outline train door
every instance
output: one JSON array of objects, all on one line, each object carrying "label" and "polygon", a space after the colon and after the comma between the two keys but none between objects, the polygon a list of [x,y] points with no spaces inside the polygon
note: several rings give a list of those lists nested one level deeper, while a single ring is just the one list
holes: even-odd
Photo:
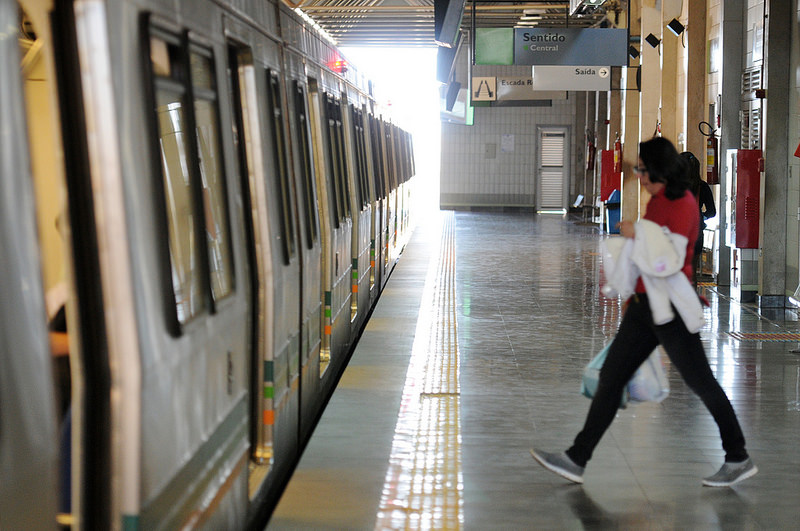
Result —
[{"label": "train door", "polygon": [[372,297],[374,301],[380,293],[386,275],[384,259],[384,246],[386,215],[385,177],[382,154],[382,140],[379,119],[370,113],[369,118],[370,157],[372,165],[369,173],[372,177],[372,186],[374,198],[373,219],[371,254],[372,270],[374,277],[373,293]]},{"label": "train door", "polygon": [[236,35],[237,42],[229,41],[229,73],[236,127],[234,133],[244,183],[250,244],[249,257],[253,287],[253,306],[250,317],[253,321],[250,387],[250,430],[251,452],[249,495],[254,508],[266,497],[275,496],[281,480],[287,473],[297,454],[298,446],[300,400],[291,361],[300,359],[300,249],[302,242],[296,225],[289,144],[288,115],[292,108],[287,103],[281,53],[278,43],[231,20],[226,20],[226,29],[229,39]]},{"label": "train door", "polygon": [[266,79],[258,81],[259,73],[265,70],[257,66],[250,46],[228,40],[228,74],[232,101],[234,142],[238,154],[239,174],[243,182],[243,204],[245,215],[250,283],[250,346],[251,354],[249,384],[250,390],[250,440],[249,497],[252,501],[262,488],[272,467],[274,456],[274,389],[272,337],[272,326],[274,310],[274,282],[271,265],[272,251],[265,183],[266,183],[261,114],[259,110],[259,88],[266,89]]},{"label": "train door", "polygon": [[399,169],[397,163],[397,155],[395,137],[396,132],[393,124],[385,122],[384,133],[385,160],[389,184],[389,208],[387,248],[387,268],[391,269],[399,254],[398,243],[398,239],[400,219],[401,214],[399,209],[400,205],[399,175]]},{"label": "train door", "polygon": [[130,414],[141,419],[141,436],[128,441],[134,447],[121,458],[141,476],[127,485],[142,502],[138,511],[125,511],[126,521],[141,528],[218,527],[242,527],[248,497],[248,433],[251,299],[246,236],[242,219],[240,166],[231,135],[232,127],[227,64],[229,52],[216,21],[222,18],[218,7],[205,3],[203,16],[183,17],[181,11],[150,13],[111,18],[126,23],[119,35],[137,35],[137,40],[121,47],[115,65],[144,65],[142,69],[130,67],[130,77],[141,71],[140,84],[115,80],[121,100],[138,112],[119,113],[137,116],[120,129],[121,164],[128,191],[130,234],[136,250],[130,258],[136,299],[127,303],[140,316],[135,330],[141,344],[136,361],[142,372],[138,387],[124,390],[125,403],[138,408]]},{"label": "train door", "polygon": [[399,201],[400,205],[399,210],[400,225],[398,237],[399,249],[402,250],[410,235],[410,185],[408,181],[410,178],[410,171],[407,147],[407,133],[400,128],[396,128],[395,135],[398,171]]},{"label": "train door", "polygon": [[347,176],[347,162],[345,154],[344,127],[342,117],[341,100],[331,93],[325,93],[322,98],[324,109],[321,117],[323,124],[322,133],[326,155],[325,164],[329,194],[330,213],[334,230],[331,236],[331,254],[329,290],[325,291],[325,335],[328,336],[330,357],[329,362],[332,366],[341,366],[350,342],[351,290],[351,264],[350,260],[352,235],[352,219]]},{"label": "train door", "polygon": [[[115,355],[136,346],[135,339],[120,349],[119,339],[131,325],[132,314],[124,309],[114,314],[117,320],[110,322],[108,309],[121,299],[128,299],[130,283],[124,280],[127,263],[118,268],[119,278],[109,283],[115,256],[125,256],[126,239],[110,241],[111,234],[124,234],[125,221],[113,217],[100,224],[95,221],[106,209],[122,208],[118,174],[107,160],[114,158],[116,144],[98,141],[116,137],[114,116],[97,122],[103,112],[113,111],[110,86],[99,81],[96,70],[108,65],[108,50],[101,35],[91,58],[82,53],[78,35],[104,16],[101,10],[88,8],[75,15],[72,2],[59,2],[51,12],[51,2],[28,0],[18,2],[0,2],[5,15],[17,19],[4,19],[3,28],[20,28],[19,38],[2,40],[20,46],[25,53],[20,66],[25,79],[25,105],[1,112],[5,120],[14,120],[21,111],[26,118],[7,130],[19,132],[15,139],[21,142],[27,129],[30,169],[12,155],[2,157],[4,164],[15,163],[17,177],[33,178],[41,267],[33,266],[24,274],[40,278],[30,282],[21,277],[18,284],[28,288],[24,299],[15,301],[23,306],[37,299],[39,288],[46,292],[48,312],[23,311],[16,316],[23,319],[15,335],[48,322],[51,352],[59,369],[57,376],[60,397],[53,423],[62,431],[55,441],[44,438],[35,443],[44,463],[56,450],[59,455],[59,485],[50,484],[51,475],[42,472],[40,488],[53,489],[29,500],[43,504],[23,516],[35,519],[40,512],[50,518],[49,502],[55,494],[59,501],[59,523],[90,528],[105,528],[110,525],[112,510],[111,477],[120,471],[112,469],[112,410],[111,399],[112,377],[108,340],[111,336]],[[3,184],[4,197],[19,202],[26,213],[4,207],[4,214],[16,212],[23,235],[29,205],[24,204],[24,191],[18,196]],[[9,73],[21,63],[4,58],[4,80],[13,83],[17,78]],[[29,396],[33,417],[25,421],[37,423],[36,399]],[[25,350],[18,347],[8,351],[35,357],[36,349]],[[24,503],[0,516],[0,525],[5,518],[26,507]],[[3,87],[4,103],[15,93]],[[47,386],[29,387],[46,394]],[[92,129],[96,134],[92,143],[86,131]],[[4,221],[3,227],[15,226]]]},{"label": "train door", "polygon": [[556,127],[552,128],[539,128],[539,151],[536,203],[536,209],[542,211],[566,211],[569,170],[569,154],[568,127]]},{"label": "train door", "polygon": [[356,106],[359,97],[355,94],[350,96],[356,103],[347,103],[344,116],[346,148],[351,193],[349,199],[353,215],[353,228],[351,250],[351,312],[350,319],[354,335],[362,324],[368,310],[369,300],[369,277],[370,271],[369,248],[370,243],[369,232],[371,220],[371,205],[369,199],[369,187],[367,182],[366,151],[363,112]]},{"label": "train door", "polygon": [[320,378],[324,375],[329,366],[331,349],[330,298],[335,280],[334,273],[335,241],[341,238],[337,204],[332,176],[333,170],[329,163],[331,158],[327,132],[327,120],[325,116],[325,96],[321,85],[322,71],[316,71],[308,80],[308,103],[312,153],[314,160],[316,186],[318,197],[321,249],[321,286],[324,309],[321,325],[323,332],[320,354]]},{"label": "train door", "polygon": [[291,149],[294,186],[297,207],[298,249],[301,267],[300,298],[300,348],[297,368],[294,359],[290,366],[293,375],[298,374],[300,394],[300,436],[302,441],[310,433],[316,418],[316,411],[320,404],[320,356],[322,336],[322,294],[321,259],[322,253],[313,160],[311,152],[310,125],[307,103],[307,83],[304,63],[299,55],[284,50],[287,72],[288,115],[291,134]]},{"label": "train door", "polygon": [[415,170],[413,150],[413,139],[411,135],[408,131],[403,131],[403,146],[404,144],[403,154],[405,161],[405,191],[407,203],[406,213],[407,221],[406,225],[407,229],[405,236],[406,243],[411,235],[416,222],[414,218],[415,213],[411,206],[415,203],[413,199],[415,188],[412,180],[415,175]]},{"label": "train door", "polygon": [[[0,446],[0,529],[42,529],[55,527],[58,502],[58,435],[55,390],[45,308],[45,286],[41,259],[44,255],[37,230],[37,200],[33,178],[36,165],[35,141],[29,142],[26,132],[35,135],[36,127],[28,123],[34,98],[29,81],[36,66],[44,69],[46,53],[52,53],[52,46],[43,47],[45,32],[38,24],[46,21],[28,5],[24,11],[15,0],[0,0],[0,26],[11,34],[0,40],[0,61],[4,72],[0,79],[0,130],[14,134],[2,134],[0,145],[0,248],[10,252],[0,253],[0,265],[4,278],[0,285]],[[49,109],[52,103],[45,84],[41,93]],[[55,221],[56,204],[50,211],[51,222]]]}]

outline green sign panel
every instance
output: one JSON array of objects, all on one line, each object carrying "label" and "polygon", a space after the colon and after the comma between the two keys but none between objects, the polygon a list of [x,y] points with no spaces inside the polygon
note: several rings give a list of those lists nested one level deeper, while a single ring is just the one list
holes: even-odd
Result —
[{"label": "green sign panel", "polygon": [[475,45],[475,64],[488,65],[514,65],[514,28],[476,28]]}]

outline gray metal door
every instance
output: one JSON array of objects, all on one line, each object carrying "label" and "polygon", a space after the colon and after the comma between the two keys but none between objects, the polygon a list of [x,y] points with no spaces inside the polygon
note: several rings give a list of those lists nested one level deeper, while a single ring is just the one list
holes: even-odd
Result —
[{"label": "gray metal door", "polygon": [[568,167],[567,150],[567,128],[544,128],[539,130],[539,182],[537,198],[537,210],[565,210],[566,206],[565,192]]}]

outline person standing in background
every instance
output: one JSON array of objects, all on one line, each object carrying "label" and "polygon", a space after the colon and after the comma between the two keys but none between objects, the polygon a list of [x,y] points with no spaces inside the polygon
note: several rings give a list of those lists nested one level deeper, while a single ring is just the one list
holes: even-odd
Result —
[{"label": "person standing in background", "polygon": [[716,216],[716,210],[715,203],[712,191],[707,182],[701,179],[700,172],[700,163],[696,156],[690,152],[687,151],[680,154],[689,165],[690,189],[698,202],[700,218],[700,225],[698,237],[694,247],[693,270],[693,283],[696,287],[698,272],[700,268],[704,239],[703,237],[706,226],[705,220],[712,218]]}]

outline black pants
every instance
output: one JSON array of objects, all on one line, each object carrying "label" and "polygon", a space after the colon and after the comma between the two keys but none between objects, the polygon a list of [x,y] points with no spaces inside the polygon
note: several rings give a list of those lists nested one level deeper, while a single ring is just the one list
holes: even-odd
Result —
[{"label": "black pants", "polygon": [[745,448],[745,440],[732,405],[712,373],[698,333],[690,333],[677,313],[674,320],[664,325],[655,326],[646,295],[638,294],[631,298],[618,332],[609,349],[606,360],[600,372],[598,387],[582,430],[576,437],[573,445],[566,453],[577,465],[585,466],[604,433],[613,421],[625,387],[637,369],[648,357],[658,344],[662,345],[670,359],[692,391],[699,396],[717,423],[726,455],[726,461],[739,462],[748,458]]}]

